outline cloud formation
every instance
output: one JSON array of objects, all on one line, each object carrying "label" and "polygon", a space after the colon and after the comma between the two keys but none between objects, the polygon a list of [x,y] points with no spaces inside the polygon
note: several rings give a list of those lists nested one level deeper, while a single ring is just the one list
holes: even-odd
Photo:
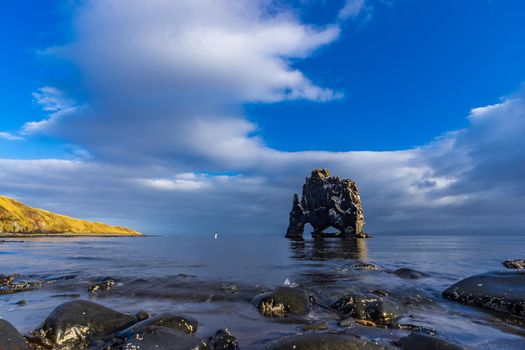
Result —
[{"label": "cloud formation", "polygon": [[[360,187],[370,230],[415,230],[420,229],[525,227],[521,214],[525,208],[525,140],[525,99],[523,90],[504,98],[498,104],[472,109],[467,128],[443,135],[421,147],[393,152],[286,152],[268,147],[257,133],[257,126],[242,114],[242,105],[248,103],[274,103],[301,98],[317,103],[341,98],[341,93],[315,83],[293,65],[295,61],[307,59],[314,51],[335,41],[342,33],[336,22],[314,27],[301,22],[290,9],[271,8],[268,1],[179,1],[155,0],[127,2],[109,0],[104,2],[86,1],[77,10],[74,21],[76,37],[71,44],[51,51],[77,64],[83,75],[82,100],[78,101],[59,88],[43,87],[33,97],[49,114],[47,119],[25,124],[23,135],[42,134],[66,140],[89,152],[90,160],[0,160],[0,191],[39,206],[67,214],[132,226],[144,232],[178,233],[215,231],[277,233],[285,229],[293,192],[298,192],[310,169],[327,166],[336,176],[355,178]],[[348,1],[339,14],[339,19],[355,17],[364,6],[363,1]]]},{"label": "cloud formation", "polygon": [[9,132],[1,132],[0,130],[0,139],[2,139],[10,141],[18,141],[23,140],[23,137],[13,134]]},{"label": "cloud formation", "polygon": [[358,16],[361,12],[363,9],[365,5],[365,0],[347,0],[343,8],[340,10],[338,15],[339,19],[345,20],[349,18],[354,18]]}]

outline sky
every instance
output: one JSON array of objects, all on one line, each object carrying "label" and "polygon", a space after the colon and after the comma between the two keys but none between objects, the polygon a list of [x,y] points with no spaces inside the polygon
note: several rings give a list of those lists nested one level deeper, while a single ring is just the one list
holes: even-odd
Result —
[{"label": "sky", "polygon": [[257,0],[251,1],[229,0],[63,0],[5,1],[0,17],[2,52],[0,60],[0,193],[39,207],[76,217],[130,226],[146,233],[174,234],[219,232],[284,234],[293,193],[300,192],[304,179],[314,167],[329,168],[333,175],[355,179],[360,189],[368,232],[472,230],[523,230],[525,226],[525,26],[523,1],[463,0],[418,1],[414,0]]}]

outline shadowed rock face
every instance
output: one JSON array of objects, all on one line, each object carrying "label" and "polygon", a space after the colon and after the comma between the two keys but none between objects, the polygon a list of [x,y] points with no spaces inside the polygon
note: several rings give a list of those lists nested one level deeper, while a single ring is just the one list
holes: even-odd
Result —
[{"label": "shadowed rock face", "polygon": [[466,304],[476,306],[503,314],[516,317],[522,320],[525,318],[525,271],[518,271],[514,272],[493,272],[472,276],[462,280],[447,289],[442,293],[444,297]]},{"label": "shadowed rock face", "polygon": [[352,180],[335,177],[331,177],[329,171],[325,169],[316,169],[311,173],[311,177],[306,178],[306,182],[303,186],[302,197],[300,203],[297,194],[294,195],[293,204],[290,214],[289,225],[286,236],[288,238],[302,238],[305,224],[310,223],[314,229],[314,235],[321,235],[323,231],[330,227],[337,229],[341,234],[352,235],[359,235],[363,234],[364,221],[364,215],[357,186]]}]

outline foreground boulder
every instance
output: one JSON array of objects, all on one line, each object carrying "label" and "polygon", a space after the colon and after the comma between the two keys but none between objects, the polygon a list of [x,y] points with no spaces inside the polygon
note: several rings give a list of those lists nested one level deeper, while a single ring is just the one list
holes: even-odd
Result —
[{"label": "foreground boulder", "polygon": [[210,349],[209,345],[204,341],[194,336],[166,327],[151,325],[127,338],[114,340],[112,344],[105,347],[105,349],[118,350],[142,349],[147,350],[151,349],[162,350],[185,350]]},{"label": "foreground boulder", "polygon": [[449,342],[442,339],[426,335],[412,333],[407,336],[400,339],[397,344],[401,349],[406,350],[463,350],[463,348],[455,344]]},{"label": "foreground boulder", "polygon": [[147,332],[152,327],[163,327],[172,329],[182,333],[191,334],[196,332],[198,328],[198,322],[193,318],[188,316],[182,315],[164,313],[149,318],[135,324],[119,332],[116,336],[120,338],[129,338],[137,334],[141,334]]},{"label": "foreground boulder", "polygon": [[447,289],[442,293],[444,297],[466,304],[484,308],[493,311],[521,318],[525,317],[525,271],[518,272],[493,272],[472,276],[460,281]]},{"label": "foreground boulder", "polygon": [[0,350],[24,350],[29,349],[28,345],[25,340],[23,336],[8,322],[0,318]]},{"label": "foreground boulder", "polygon": [[259,310],[264,316],[284,316],[288,314],[301,315],[307,314],[311,309],[311,303],[309,295],[305,290],[297,288],[287,287],[279,287],[272,291],[258,295],[251,301]]},{"label": "foreground boulder", "polygon": [[342,316],[355,318],[356,319],[370,321],[377,324],[390,325],[401,312],[400,307],[375,295],[374,296],[358,294],[350,294],[341,298],[330,304],[330,308],[339,312]]},{"label": "foreground boulder", "polygon": [[349,335],[340,334],[316,333],[294,336],[281,339],[268,348],[272,350],[331,350],[385,350],[391,348],[372,343]]},{"label": "foreground boulder", "polygon": [[365,236],[363,231],[364,223],[364,215],[357,186],[352,180],[335,177],[331,177],[328,170],[324,169],[317,169],[311,172],[311,178],[306,178],[306,182],[303,187],[301,202],[296,193],[294,196],[292,209],[290,213],[289,224],[287,231],[286,238],[299,239],[303,237],[305,223],[310,223],[314,229],[314,235],[322,236],[324,230],[330,227],[339,230],[341,234],[348,235],[355,235],[361,237]]},{"label": "foreground boulder", "polygon": [[91,342],[103,339],[115,332],[128,326],[136,320],[134,316],[121,313],[92,302],[83,300],[75,300],[61,305],[54,309],[46,319],[41,327],[33,332],[33,342],[48,348],[63,349],[82,349],[88,346]]}]

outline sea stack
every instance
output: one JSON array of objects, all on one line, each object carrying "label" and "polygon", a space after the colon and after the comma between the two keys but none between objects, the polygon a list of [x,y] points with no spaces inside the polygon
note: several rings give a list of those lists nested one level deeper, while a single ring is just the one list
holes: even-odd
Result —
[{"label": "sea stack", "polygon": [[358,189],[356,183],[349,179],[341,179],[338,177],[331,177],[328,169],[316,169],[312,171],[311,176],[306,178],[305,184],[303,185],[302,196],[300,202],[297,194],[294,193],[292,209],[290,213],[289,224],[286,235],[287,238],[296,239],[303,239],[304,227],[306,223],[310,223],[314,229],[313,236],[324,236],[323,231],[332,226],[339,231],[338,235],[343,236],[366,237],[364,230],[364,215]]}]

